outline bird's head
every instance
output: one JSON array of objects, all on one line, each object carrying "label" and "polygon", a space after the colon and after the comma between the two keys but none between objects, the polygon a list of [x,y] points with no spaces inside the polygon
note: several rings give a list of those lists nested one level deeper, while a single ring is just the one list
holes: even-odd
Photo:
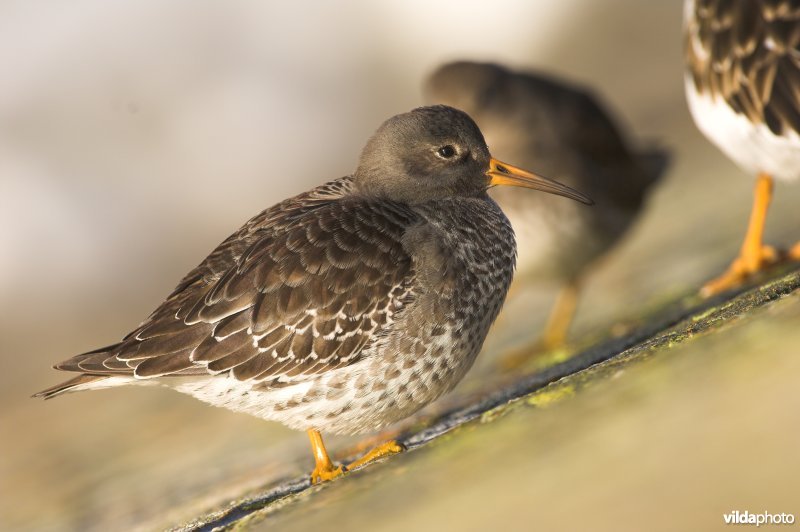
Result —
[{"label": "bird's head", "polygon": [[466,113],[448,106],[438,105],[418,108],[385,121],[370,139],[362,152],[358,168],[354,175],[356,187],[362,194],[410,203],[416,203],[458,196],[474,196],[482,194],[492,185],[511,185],[539,190],[568,197],[589,204],[593,203],[588,197],[562,184],[493,159],[477,125]]},{"label": "bird's head", "polygon": [[483,111],[493,110],[497,111],[498,107],[504,110],[502,103],[510,97],[509,93],[510,87],[509,81],[513,76],[507,69],[499,65],[491,63],[481,63],[469,61],[457,61],[441,66],[429,76],[425,82],[423,90],[427,101],[433,103],[444,103],[466,111],[481,123]]}]

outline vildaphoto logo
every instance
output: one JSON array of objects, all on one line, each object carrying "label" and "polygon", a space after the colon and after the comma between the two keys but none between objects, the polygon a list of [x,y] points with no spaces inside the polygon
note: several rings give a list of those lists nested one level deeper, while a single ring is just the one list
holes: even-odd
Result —
[{"label": "vildaphoto logo", "polygon": [[740,511],[736,510],[723,515],[725,524],[745,524],[757,526],[771,524],[785,524],[789,525],[795,523],[795,515],[788,513],[781,513],[771,514],[767,512],[757,513],[752,513],[748,511]]}]

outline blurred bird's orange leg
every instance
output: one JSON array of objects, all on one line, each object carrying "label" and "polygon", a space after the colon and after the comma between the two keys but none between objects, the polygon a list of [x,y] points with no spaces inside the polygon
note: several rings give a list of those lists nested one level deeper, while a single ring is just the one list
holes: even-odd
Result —
[{"label": "blurred bird's orange leg", "polygon": [[562,346],[566,342],[568,331],[574,317],[581,285],[579,280],[575,279],[570,281],[563,286],[549,317],[543,335],[541,343],[545,349],[551,349]]},{"label": "blurred bird's orange leg", "polygon": [[334,467],[326,450],[320,432],[316,430],[310,429],[307,432],[310,439],[313,454],[315,459],[316,465],[311,475],[312,484],[331,480],[343,474],[344,470],[342,466]]},{"label": "blurred bird's orange leg", "polygon": [[349,464],[346,469],[351,470],[358,468],[383,457],[402,452],[406,449],[403,446],[395,440],[390,440],[375,447],[360,458]]},{"label": "blurred bird's orange leg", "polygon": [[746,235],[739,254],[725,273],[713,280],[705,284],[701,290],[702,295],[708,297],[739,285],[750,276],[756,273],[768,265],[777,261],[778,257],[775,248],[763,245],[763,236],[766,218],[773,191],[773,179],[768,175],[763,173],[758,176],[755,188],[753,206]]},{"label": "blurred bird's orange leg", "polygon": [[503,371],[515,370],[540,353],[553,350],[564,345],[566,341],[568,331],[574,317],[581,285],[580,279],[576,278],[567,282],[562,288],[550,314],[542,337],[534,342],[512,350],[508,355],[501,359],[499,364]]}]

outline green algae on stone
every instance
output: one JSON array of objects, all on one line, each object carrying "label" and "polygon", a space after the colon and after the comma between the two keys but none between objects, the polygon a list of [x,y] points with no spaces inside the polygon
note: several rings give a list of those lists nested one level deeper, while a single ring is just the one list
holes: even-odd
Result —
[{"label": "green algae on stone", "polygon": [[533,394],[526,398],[526,404],[538,407],[549,407],[556,403],[575,395],[576,391],[575,387],[569,384],[558,382],[550,385],[540,391]]},{"label": "green algae on stone", "polygon": [[[766,306],[796,292],[800,284],[800,270],[796,269],[758,287],[689,305],[697,299],[687,298],[665,312],[666,316],[651,317],[652,323],[645,324],[644,330],[635,331],[627,338],[613,339],[599,345],[594,345],[566,361],[529,376],[523,377],[516,383],[428,423],[415,423],[412,430],[399,437],[399,441],[412,451],[435,441],[443,456],[455,459],[459,445],[441,445],[447,441],[454,443],[468,441],[464,436],[480,426],[490,425],[525,404],[539,409],[567,401],[589,386],[601,383],[620,374],[633,364],[664,354],[697,337],[705,337],[728,326],[734,321],[757,315]],[[206,530],[229,529],[259,522],[280,508],[301,504],[329,485],[317,486],[310,490],[308,479],[304,477],[273,486],[261,495],[241,500],[183,526],[180,530]],[[353,473],[359,477],[370,474],[370,467]],[[346,477],[329,486],[341,486],[348,482]]]}]

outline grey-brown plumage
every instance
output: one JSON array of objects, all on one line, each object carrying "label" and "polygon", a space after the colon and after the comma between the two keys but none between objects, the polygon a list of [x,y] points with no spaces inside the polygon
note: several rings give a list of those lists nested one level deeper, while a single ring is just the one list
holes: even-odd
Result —
[{"label": "grey-brown plumage", "polygon": [[372,333],[387,323],[390,316],[406,304],[411,284],[411,258],[401,244],[402,232],[416,220],[413,211],[388,201],[366,202],[350,195],[353,180],[345,177],[279,204],[250,220],[181,281],[177,288],[145,322],[116,345],[69,359],[55,367],[62,370],[151,377],[229,372],[238,381],[267,381],[313,375],[355,362]]},{"label": "grey-brown plumage", "polygon": [[597,202],[595,208],[587,209],[559,198],[532,194],[520,194],[510,189],[497,189],[489,192],[508,216],[516,233],[519,250],[518,277],[537,280],[548,279],[568,283],[576,282],[590,264],[614,245],[632,224],[641,210],[649,193],[666,168],[668,157],[662,150],[636,151],[630,148],[619,127],[599,99],[587,90],[562,80],[536,73],[515,72],[496,64],[461,61],[442,66],[430,76],[424,88],[428,102],[452,105],[469,113],[480,127],[494,155],[502,159],[518,161],[524,166],[585,192]]},{"label": "grey-brown plumage", "polygon": [[80,373],[76,379],[37,394],[46,398],[69,391],[125,384],[161,383],[213,404],[282,422],[294,428],[347,433],[371,431],[405,417],[452,388],[470,367],[505,297],[514,269],[515,246],[513,233],[506,217],[486,193],[493,176],[489,153],[479,129],[465,113],[446,107],[420,108],[386,121],[366,145],[356,172],[279,203],[254,217],[218,247],[180,282],[171,295],[138,327],[117,344],[68,359],[55,368]]}]

